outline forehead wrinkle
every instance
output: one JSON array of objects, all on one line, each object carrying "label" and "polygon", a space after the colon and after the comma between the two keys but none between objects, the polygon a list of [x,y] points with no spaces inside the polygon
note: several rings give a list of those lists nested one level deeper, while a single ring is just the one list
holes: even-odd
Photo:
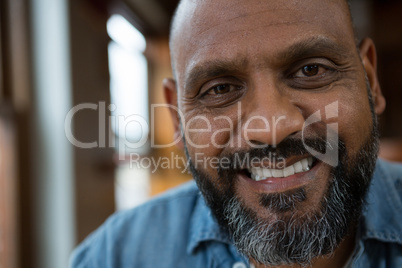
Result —
[{"label": "forehead wrinkle", "polygon": [[[245,18],[249,19],[257,16],[261,17],[262,15],[268,13],[278,17],[278,12],[283,11],[289,11],[289,9],[283,8],[271,8],[273,9],[258,11],[250,14],[250,13],[243,12],[240,14],[236,14],[232,17],[224,20],[224,22],[220,21],[216,22],[208,27],[199,31],[194,31],[195,36],[204,34],[213,29],[217,27],[222,27],[228,29],[233,28],[234,21],[240,19]],[[285,20],[283,17],[284,21],[274,21],[269,23],[265,23],[261,25],[252,25],[252,28],[255,29],[273,26],[290,25],[301,23],[306,23],[310,20],[305,20],[298,18],[290,20]],[[243,29],[239,29],[231,32],[245,31]],[[230,25],[230,27],[224,26],[228,24]],[[240,23],[237,24],[240,25]]]},{"label": "forehead wrinkle", "polygon": [[[331,35],[326,36],[324,35],[319,35],[317,36],[311,36],[301,40],[295,40],[293,44],[288,45],[279,50],[271,57],[268,55],[257,55],[258,58],[269,58],[268,62],[289,62],[296,59],[298,60],[309,57],[318,56],[324,56],[329,54],[332,58],[340,60],[346,57],[353,57],[357,49],[350,49],[350,47],[341,40]],[[201,55],[202,53],[209,54],[210,51],[216,50],[216,47],[222,46],[222,42],[213,38],[211,43],[203,43],[201,49],[197,54]],[[250,49],[253,50],[255,46],[259,46],[261,42],[250,43]],[[230,32],[233,34],[243,32],[243,29]],[[301,24],[300,20],[293,23]],[[264,24],[261,28],[267,27]],[[293,22],[289,22],[285,24],[290,24]],[[303,23],[310,23],[307,21]]]},{"label": "forehead wrinkle", "polygon": [[[290,21],[272,22],[263,24],[256,26],[254,25],[251,27],[253,31],[254,30],[261,29],[261,28],[274,27],[287,26],[303,24],[309,24],[312,22],[308,20],[293,20],[295,21]],[[207,34],[208,32],[209,31],[216,27],[224,27],[224,25],[230,22],[226,22],[225,24],[218,24],[211,27],[202,31],[198,32],[195,33],[194,36]],[[243,33],[247,34],[247,29],[235,29],[237,30],[232,30],[229,32],[233,34],[235,33],[239,33],[243,34]],[[193,39],[193,43],[197,43],[196,38],[191,38],[192,41]],[[219,42],[213,42],[209,44],[206,45],[213,45]],[[209,39],[215,40],[215,38],[211,38]],[[208,40],[208,38],[205,39]]]}]

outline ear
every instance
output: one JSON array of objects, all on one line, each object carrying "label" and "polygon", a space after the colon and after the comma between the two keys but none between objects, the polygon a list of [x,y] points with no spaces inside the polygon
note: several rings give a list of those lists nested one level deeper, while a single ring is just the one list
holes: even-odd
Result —
[{"label": "ear", "polygon": [[377,72],[377,58],[375,46],[372,40],[368,38],[366,38],[361,41],[359,48],[360,50],[360,56],[362,60],[363,66],[365,69],[371,89],[373,100],[375,113],[378,115],[384,111],[386,104],[386,102],[381,90],[378,79]]},{"label": "ear", "polygon": [[171,115],[173,123],[174,129],[174,141],[176,146],[181,149],[184,149],[184,145],[182,137],[181,129],[180,124],[180,115],[181,117],[180,111],[178,108],[177,100],[178,102],[177,89],[176,83],[173,79],[167,78],[166,77],[163,81],[163,86],[165,98],[166,101],[169,106],[169,111]]}]

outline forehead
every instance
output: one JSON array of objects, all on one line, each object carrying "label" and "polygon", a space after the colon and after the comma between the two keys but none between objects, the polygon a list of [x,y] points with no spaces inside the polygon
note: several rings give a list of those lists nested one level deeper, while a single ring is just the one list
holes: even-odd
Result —
[{"label": "forehead", "polygon": [[330,40],[341,45],[355,47],[353,30],[345,0],[305,0],[301,1],[283,0],[252,0],[242,1],[236,0],[232,1],[224,0],[184,0],[180,12],[172,46],[176,72],[178,82],[184,81],[185,75],[194,67],[210,60],[239,57],[250,60],[254,59],[274,57],[279,51],[305,40],[318,39]]}]

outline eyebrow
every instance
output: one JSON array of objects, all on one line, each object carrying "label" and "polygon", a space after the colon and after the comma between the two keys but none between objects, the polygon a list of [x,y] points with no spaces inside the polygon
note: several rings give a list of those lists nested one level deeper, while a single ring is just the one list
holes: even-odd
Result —
[{"label": "eyebrow", "polygon": [[[355,50],[352,50],[341,43],[338,43],[328,38],[319,36],[304,40],[294,44],[282,51],[278,53],[275,57],[276,60],[280,60],[286,62],[291,62],[311,57],[318,56],[322,56],[329,55],[332,59],[339,60],[347,58],[352,57]],[[353,48],[356,49],[356,47]]]},{"label": "eyebrow", "polygon": [[[350,49],[341,44],[335,42],[328,38],[322,37],[313,37],[296,43],[280,51],[271,59],[265,59],[265,64],[280,63],[281,66],[285,66],[297,61],[313,57],[328,56],[332,59],[339,61],[352,57],[353,53]],[[184,89],[186,91],[190,90],[195,87],[199,81],[204,81],[216,77],[243,72],[249,65],[249,60],[245,57],[237,57],[232,59],[215,59],[200,63],[193,68],[191,70],[185,78]]]},{"label": "eyebrow", "polygon": [[239,72],[239,70],[247,68],[248,64],[248,60],[245,58],[236,58],[238,59],[231,60],[219,59],[221,60],[216,59],[201,63],[193,68],[189,73],[185,80],[184,87],[185,90],[189,90],[195,86],[198,81],[203,81],[211,78],[216,77],[237,73]]}]

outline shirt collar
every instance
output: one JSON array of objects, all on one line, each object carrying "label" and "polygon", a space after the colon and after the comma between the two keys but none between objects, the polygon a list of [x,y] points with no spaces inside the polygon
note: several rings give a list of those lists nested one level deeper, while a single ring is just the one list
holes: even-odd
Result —
[{"label": "shirt collar", "polygon": [[363,212],[361,231],[361,235],[362,239],[375,239],[387,242],[392,242],[402,244],[402,227],[401,223],[402,219],[402,207],[401,196],[398,192],[398,184],[400,185],[402,181],[402,166],[389,163],[379,159],[377,162],[372,182],[366,201],[366,206]]},{"label": "shirt collar", "polygon": [[198,197],[195,206],[191,219],[191,223],[188,243],[187,250],[188,253],[193,253],[196,248],[203,242],[210,241],[215,241],[230,244],[232,243],[228,234],[222,230],[212,215],[210,210],[205,203],[204,199],[200,193],[198,193]]},{"label": "shirt collar", "polygon": [[[402,225],[399,223],[402,222],[402,208],[401,199],[395,185],[402,182],[401,173],[402,175],[402,166],[396,171],[395,166],[380,159],[377,162],[370,189],[367,198],[367,204],[363,212],[362,225],[360,229],[362,239],[368,239],[372,238],[387,242],[396,242],[402,244]],[[231,244],[231,240],[228,234],[221,229],[215,220],[200,193],[199,193],[192,216],[187,252],[191,254],[203,242],[210,241],[214,241]]]}]

